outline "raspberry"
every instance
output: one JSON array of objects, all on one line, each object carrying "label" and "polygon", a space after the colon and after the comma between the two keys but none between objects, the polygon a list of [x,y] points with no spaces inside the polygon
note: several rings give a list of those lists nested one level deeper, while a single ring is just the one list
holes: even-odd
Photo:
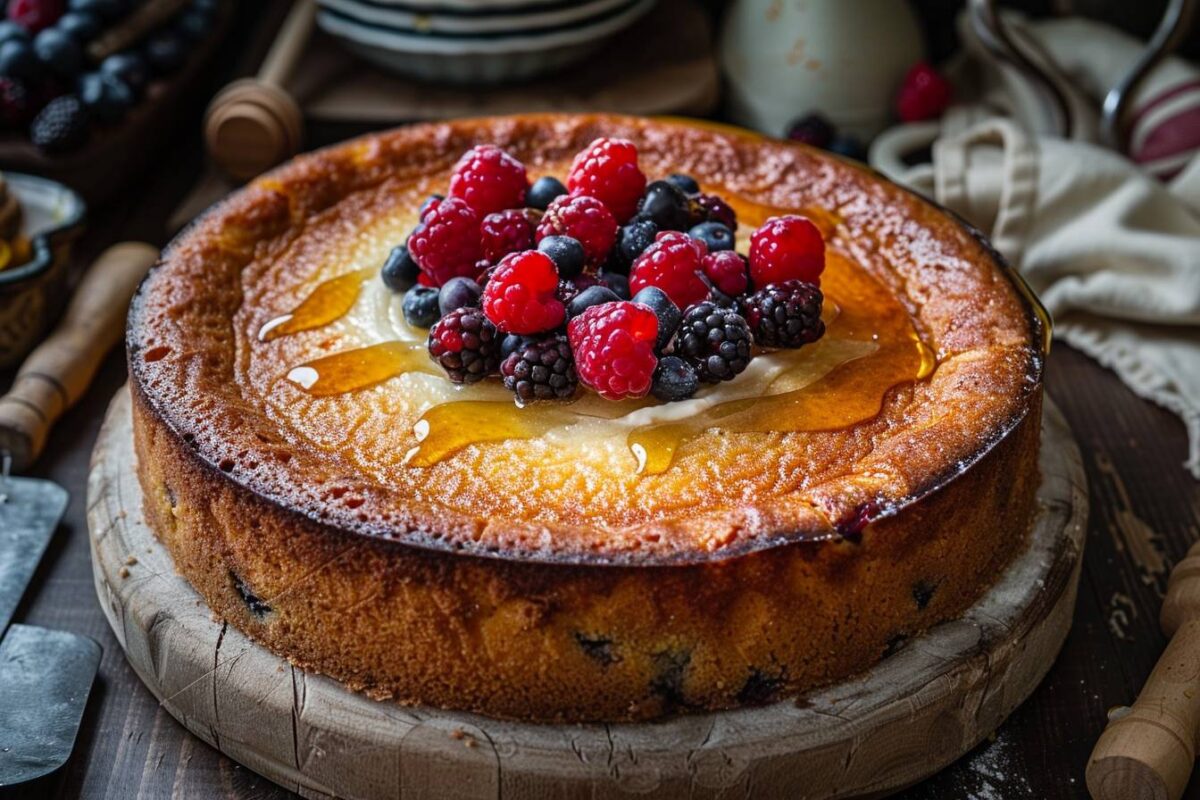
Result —
[{"label": "raspberry", "polygon": [[29,95],[23,83],[12,78],[0,77],[0,123],[7,127],[19,127],[28,123],[31,110]]},{"label": "raspberry", "polygon": [[529,185],[524,165],[495,145],[478,145],[465,153],[456,164],[449,185],[449,196],[463,199],[481,215],[523,206],[526,192]]},{"label": "raspberry", "polygon": [[825,326],[821,318],[823,296],[821,290],[812,284],[796,280],[770,284],[760,289],[746,299],[743,305],[748,323],[758,344],[768,347],[797,348],[817,340],[824,334]]},{"label": "raspberry", "polygon": [[36,33],[52,25],[61,17],[64,12],[66,3],[62,0],[9,0],[7,7],[7,18],[19,24],[32,34]]},{"label": "raspberry", "polygon": [[709,286],[703,279],[701,261],[706,254],[702,243],[682,233],[670,231],[659,234],[658,239],[635,260],[630,273],[630,290],[636,294],[648,286],[655,286],[664,291],[676,306],[684,308],[708,298]]},{"label": "raspberry", "polygon": [[622,301],[589,307],[568,325],[569,341],[575,355],[577,373],[581,382],[607,399],[616,400],[645,396],[650,390],[657,360],[653,350],[658,328],[657,318],[651,309],[636,303]]},{"label": "raspberry", "polygon": [[715,383],[732,379],[747,367],[752,356],[753,337],[748,322],[734,311],[720,307],[711,302],[703,302],[687,310],[680,325],[676,340],[675,353],[682,356],[695,368],[698,378],[704,382]]},{"label": "raspberry", "polygon": [[576,156],[567,178],[567,186],[571,194],[595,197],[605,204],[619,222],[626,222],[637,210],[638,202],[646,185],[646,179],[638,166],[638,154],[636,146],[628,140],[618,139],[598,138]]},{"label": "raspberry", "polygon": [[701,261],[703,272],[715,288],[726,296],[733,298],[743,294],[748,289],[748,266],[745,258],[734,251],[727,250],[708,254]]},{"label": "raspberry", "polygon": [[529,221],[521,210],[512,209],[490,214],[483,218],[480,227],[480,235],[483,254],[488,261],[494,263],[499,261],[508,254],[531,249],[533,245],[533,229]]},{"label": "raspberry", "polygon": [[707,221],[718,222],[727,227],[731,232],[736,232],[738,224],[736,214],[732,208],[719,196],[708,194],[699,194],[689,198],[689,226],[693,226]]},{"label": "raspberry", "polygon": [[506,333],[531,334],[551,330],[561,325],[565,317],[565,307],[558,297],[559,279],[553,261],[543,253],[531,250],[506,256],[491,274],[483,294],[482,307],[487,316],[500,331]]},{"label": "raspberry", "polygon": [[459,383],[474,383],[495,372],[499,365],[500,338],[494,326],[478,308],[464,307],[453,311],[435,323],[429,332],[428,349],[431,357],[444,368],[452,382]]},{"label": "raspberry", "polygon": [[564,195],[551,202],[537,228],[536,240],[540,243],[546,237],[556,235],[569,236],[579,241],[583,247],[589,266],[595,267],[604,262],[615,240],[618,226],[615,217],[601,201],[586,195]]},{"label": "raspberry", "polygon": [[408,242],[410,253],[435,286],[439,286],[454,277],[464,276],[474,278],[478,276],[477,262],[481,259],[479,215],[466,202],[458,198],[447,198],[426,213],[424,222],[410,236]]},{"label": "raspberry", "polygon": [[500,368],[505,387],[512,391],[520,402],[550,399],[568,399],[575,393],[578,383],[573,354],[566,337],[558,335],[551,338],[520,343],[502,362]]},{"label": "raspberry", "polygon": [[914,122],[939,118],[949,105],[952,98],[952,88],[950,83],[927,62],[921,60],[911,68],[906,75],[897,96],[895,105],[897,114],[903,122]]},{"label": "raspberry", "polygon": [[792,280],[802,280],[819,286],[825,260],[825,247],[822,235],[818,228],[806,218],[797,216],[771,217],[752,234],[749,255],[750,277],[756,287]]}]

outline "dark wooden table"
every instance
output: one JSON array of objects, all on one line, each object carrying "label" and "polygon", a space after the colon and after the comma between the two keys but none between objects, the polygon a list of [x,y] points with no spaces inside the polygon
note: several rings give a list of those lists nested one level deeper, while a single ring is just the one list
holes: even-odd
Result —
[{"label": "dark wooden table", "polygon": [[[988,741],[935,778],[898,796],[907,799],[1053,800],[1087,797],[1082,774],[1090,749],[1103,726],[1107,707],[1131,702],[1165,644],[1156,620],[1169,569],[1200,534],[1200,484],[1182,469],[1186,446],[1183,426],[1173,415],[1135,397],[1109,372],[1062,345],[1049,357],[1049,393],[1064,411],[1081,446],[1091,492],[1090,523],[1074,627],[1058,661],[1041,687]],[[103,660],[72,759],[62,770],[35,783],[0,795],[31,800],[51,797],[126,798],[285,798],[291,794],[235,763],[188,733],[160,706],[130,670],[94,596],[85,513],[85,488],[91,449],[109,399],[126,379],[122,353],[107,358],[86,398],[60,421],[32,474],[59,482],[72,493],[66,516],[15,620],[92,636],[105,647]],[[166,218],[202,172],[199,139],[183,137],[164,156],[171,169],[149,171],[103,209],[94,209],[90,229],[78,248],[80,264],[111,242],[132,238],[163,243]],[[1187,797],[1200,798],[1200,780],[1194,780]],[[8,387],[12,373],[0,373],[0,388]]]}]

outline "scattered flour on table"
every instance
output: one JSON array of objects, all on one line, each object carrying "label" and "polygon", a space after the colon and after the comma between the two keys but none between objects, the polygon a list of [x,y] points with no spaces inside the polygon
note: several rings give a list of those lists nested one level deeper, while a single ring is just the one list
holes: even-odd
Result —
[{"label": "scattered flour on table", "polygon": [[955,791],[950,797],[965,800],[1038,800],[1013,754],[1011,737],[1001,729],[995,739],[982,745],[967,756],[951,782]]}]

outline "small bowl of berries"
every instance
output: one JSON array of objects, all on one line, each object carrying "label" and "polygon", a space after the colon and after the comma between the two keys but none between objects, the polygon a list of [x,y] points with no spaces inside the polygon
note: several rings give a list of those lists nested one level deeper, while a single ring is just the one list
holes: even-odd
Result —
[{"label": "small bowl of berries", "polygon": [[750,234],[745,254],[737,251],[739,220],[732,206],[687,175],[646,176],[639,166],[637,145],[624,139],[599,138],[578,154],[564,180],[547,174],[531,182],[524,164],[497,146],[484,143],[471,149],[456,163],[445,193],[431,196],[420,209],[418,226],[390,254],[380,272],[384,285],[403,296],[402,309],[409,326],[428,330],[428,352],[450,381],[464,385],[492,379],[503,383],[518,404],[570,401],[586,391],[612,401],[651,396],[666,403],[687,400],[709,386],[737,379],[755,357],[770,350],[804,347],[824,335],[820,281],[825,263],[825,241],[816,224],[801,215],[769,217]]}]

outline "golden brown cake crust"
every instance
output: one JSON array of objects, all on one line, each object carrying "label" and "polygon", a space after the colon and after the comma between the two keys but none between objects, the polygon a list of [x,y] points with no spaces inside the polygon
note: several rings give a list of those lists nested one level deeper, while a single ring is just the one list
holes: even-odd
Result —
[{"label": "golden brown cake crust", "polygon": [[[800,147],[683,125],[605,116],[530,116],[423,126],[372,136],[296,160],[220,204],[173,242],[134,300],[128,336],[136,451],[149,521],[185,575],[216,612],[282,656],[377,696],[522,719],[619,720],[771,700],[845,677],[870,665],[903,638],[960,613],[981,594],[1022,544],[1034,511],[1041,398],[1041,322],[1006,269],[973,233],[938,209],[857,167]],[[755,202],[782,208],[836,210],[839,221],[830,240],[901,298],[940,361],[931,378],[890,391],[877,418],[846,429],[775,441],[775,454],[804,452],[803,476],[751,502],[700,507],[693,515],[633,516],[587,522],[497,516],[468,489],[457,507],[423,501],[357,474],[341,456],[287,440],[247,389],[248,333],[264,320],[243,303],[246,292],[279,273],[273,268],[307,228],[373,214],[386,194],[447,171],[462,150],[479,141],[497,142],[531,165],[559,163],[601,133],[637,140],[648,174],[682,171]],[[698,470],[691,460],[718,446],[705,440],[678,467]],[[336,484],[352,489],[333,498],[322,487]],[[470,460],[446,466],[468,476]]]}]

